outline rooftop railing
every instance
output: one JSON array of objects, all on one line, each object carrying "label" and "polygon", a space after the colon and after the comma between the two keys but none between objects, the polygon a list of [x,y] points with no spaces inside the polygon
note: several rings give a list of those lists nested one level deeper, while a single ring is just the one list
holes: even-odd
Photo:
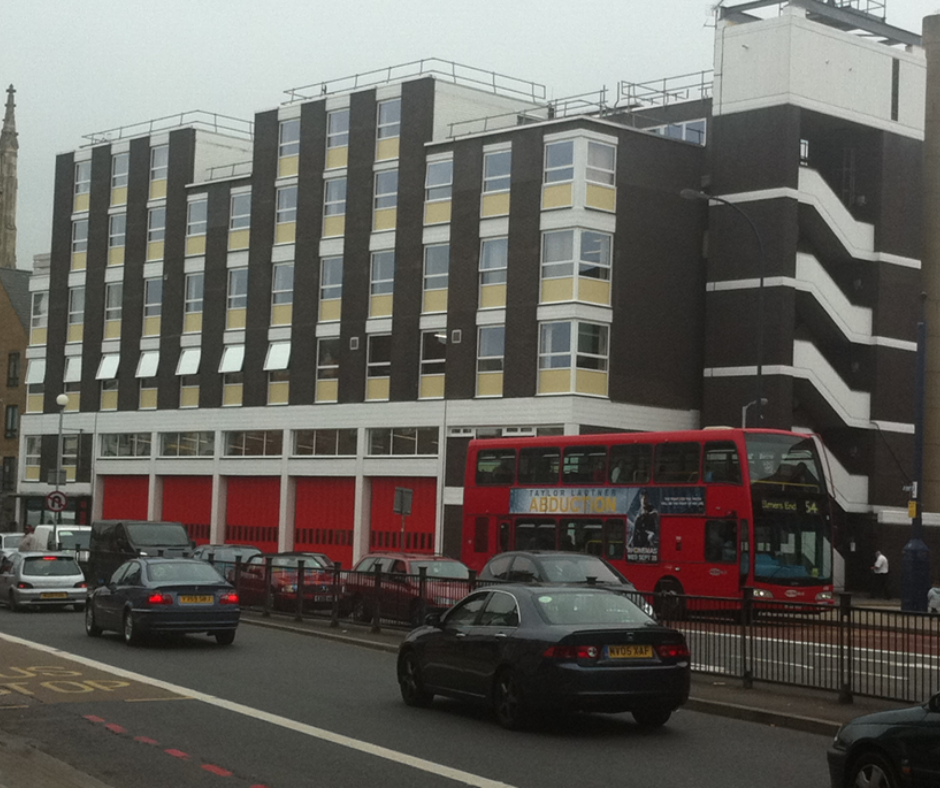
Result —
[{"label": "rooftop railing", "polygon": [[206,179],[208,181],[223,179],[227,178],[244,177],[250,175],[252,171],[253,161],[249,160],[215,166],[208,168]]},{"label": "rooftop railing", "polygon": [[82,136],[92,145],[132,138],[182,128],[196,128],[211,132],[249,140],[253,139],[253,122],[225,115],[198,110],[194,110],[92,133]]},{"label": "rooftop railing", "polygon": [[621,81],[619,84],[617,104],[622,108],[641,109],[651,107],[660,107],[672,104],[711,98],[714,73],[712,69],[640,83]]}]

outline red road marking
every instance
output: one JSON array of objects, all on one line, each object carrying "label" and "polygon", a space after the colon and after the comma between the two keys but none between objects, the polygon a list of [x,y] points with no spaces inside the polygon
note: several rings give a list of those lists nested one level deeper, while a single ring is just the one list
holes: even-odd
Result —
[{"label": "red road marking", "polygon": [[232,776],[233,773],[218,766],[213,765],[209,764],[203,764],[201,768],[211,773],[215,774],[219,776],[226,776],[224,777]]},{"label": "red road marking", "polygon": [[188,754],[179,750],[173,749],[166,749],[165,752],[170,755],[177,758],[185,759],[189,758]]},{"label": "red road marking", "polygon": [[84,718],[92,722],[97,723],[102,723],[106,721],[102,718],[98,717],[94,715],[84,715]]},{"label": "red road marking", "polygon": [[151,738],[144,736],[135,736],[135,741],[146,744],[151,745],[157,745],[160,743],[155,740]]},{"label": "red road marking", "polygon": [[127,730],[121,726],[116,724],[111,723],[105,725],[105,728],[110,731],[117,734],[123,734],[127,733]]}]

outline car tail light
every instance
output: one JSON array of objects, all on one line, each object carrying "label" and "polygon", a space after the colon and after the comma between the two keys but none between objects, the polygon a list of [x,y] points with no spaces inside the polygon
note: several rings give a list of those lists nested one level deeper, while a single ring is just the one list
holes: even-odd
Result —
[{"label": "car tail light", "polygon": [[237,593],[227,593],[220,595],[219,599],[219,603],[223,605],[239,605],[239,599]]},{"label": "car tail light", "polygon": [[171,595],[164,593],[153,593],[147,599],[147,605],[173,605],[173,599]]},{"label": "car tail light", "polygon": [[595,660],[599,657],[600,650],[598,646],[591,646],[557,645],[547,648],[543,654],[544,658],[559,660]]},{"label": "car tail light", "polygon": [[16,587],[19,589],[32,589],[33,585],[31,583],[25,582],[18,582]]},{"label": "car tail light", "polygon": [[53,561],[57,560],[57,556],[44,556],[43,555],[42,560],[47,561]]},{"label": "car tail light", "polygon": [[87,582],[81,582],[77,583],[73,586],[76,588],[87,588]]},{"label": "car tail light", "polygon": [[665,659],[686,659],[690,658],[690,650],[686,644],[662,644],[655,647],[660,658]]}]

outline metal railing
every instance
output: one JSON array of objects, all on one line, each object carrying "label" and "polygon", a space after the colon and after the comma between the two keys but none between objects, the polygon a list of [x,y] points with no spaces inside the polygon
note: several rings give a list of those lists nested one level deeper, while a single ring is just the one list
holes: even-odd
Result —
[{"label": "metal railing", "polygon": [[620,81],[618,89],[618,106],[637,109],[666,106],[673,103],[707,99],[711,96],[714,76],[714,70],[705,70],[641,83],[635,83],[627,81]]},{"label": "metal railing", "polygon": [[93,145],[156,133],[184,127],[191,127],[215,133],[247,139],[253,139],[253,121],[201,110],[193,110],[83,135],[89,145]]}]

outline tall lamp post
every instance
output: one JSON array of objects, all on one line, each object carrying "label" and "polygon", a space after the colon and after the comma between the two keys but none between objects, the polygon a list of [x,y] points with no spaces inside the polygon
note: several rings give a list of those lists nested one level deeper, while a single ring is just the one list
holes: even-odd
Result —
[{"label": "tall lamp post", "polygon": [[[67,394],[61,392],[56,399],[56,403],[59,407],[55,481],[55,491],[58,492],[62,481],[61,477],[62,473],[63,437],[63,417],[64,411],[69,403],[69,398]],[[61,523],[61,511],[56,513],[53,528],[53,543],[58,544],[57,526]]]},{"label": "tall lamp post", "polygon": [[764,320],[764,284],[766,264],[765,252],[762,238],[756,226],[750,216],[736,204],[721,197],[708,194],[702,191],[688,188],[680,191],[680,197],[688,200],[715,201],[731,208],[744,218],[751,229],[757,242],[759,253],[759,271],[756,370],[756,395],[753,401],[747,404],[742,410],[742,427],[746,426],[746,415],[748,407],[755,406],[756,416],[756,424],[759,428],[763,423],[762,408],[768,401],[763,395],[762,375]]}]

